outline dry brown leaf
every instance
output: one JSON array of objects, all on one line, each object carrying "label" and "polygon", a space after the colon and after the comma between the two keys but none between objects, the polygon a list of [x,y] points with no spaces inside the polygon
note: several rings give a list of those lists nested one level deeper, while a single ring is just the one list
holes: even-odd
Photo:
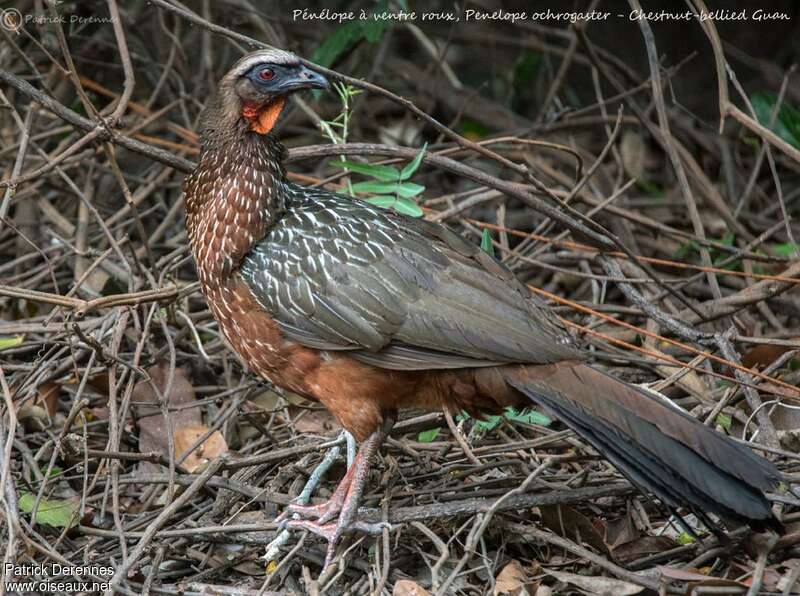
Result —
[{"label": "dry brown leaf", "polygon": [[[149,380],[142,380],[135,385],[131,397],[139,429],[139,452],[144,453],[155,452],[168,455],[168,428],[172,428],[173,438],[178,429],[203,425],[200,407],[186,407],[171,411],[168,423],[161,414],[158,397]],[[176,368],[173,376],[169,394],[164,394],[168,384],[169,365],[162,363],[148,369],[147,372],[155,385],[163,395],[167,403],[171,408],[188,405],[195,401],[195,392],[183,369]],[[145,473],[157,472],[158,466],[149,462],[141,462],[138,469]]]},{"label": "dry brown leaf", "polygon": [[[563,505],[541,506],[540,511],[543,523],[546,527],[560,536],[588,545],[605,554],[611,554],[604,540],[605,529],[596,527],[588,517],[571,507]],[[604,524],[602,520],[598,520],[600,525]]]},{"label": "dry brown leaf", "polygon": [[614,549],[614,556],[622,563],[626,563],[648,555],[663,552],[675,546],[674,541],[666,536],[645,536],[630,542],[619,546]]},{"label": "dry brown leaf", "polygon": [[711,581],[722,581],[729,582],[724,585],[735,585],[742,586],[743,584],[739,582],[735,582],[731,580],[720,580],[699,572],[695,569],[679,569],[667,566],[656,566],[657,570],[666,578],[674,580],[690,582],[697,582],[698,585],[704,585],[704,582]]},{"label": "dry brown leaf", "polygon": [[[683,372],[682,376],[673,383],[692,394],[705,397],[708,392],[708,388],[695,370],[689,370]],[[683,371],[683,367],[664,365],[660,364],[655,367],[667,378],[679,372]],[[667,359],[671,358],[669,355],[659,349],[652,340],[644,342],[648,350]],[[663,345],[668,345],[666,344],[662,342]]]},{"label": "dry brown leaf", "polygon": [[338,423],[330,412],[326,409],[316,409],[310,410],[306,408],[298,408],[295,406],[289,406],[289,411],[294,418],[293,425],[298,432],[316,434],[326,434],[335,429],[339,428]]},{"label": "dry brown leaf", "polygon": [[[791,347],[782,345],[760,344],[743,353],[741,359],[741,364],[748,368],[756,368],[763,369],[792,349]],[[730,368],[724,374],[731,374]]]},{"label": "dry brown leaf", "polygon": [[45,408],[39,405],[27,404],[18,408],[17,415],[18,420],[28,432],[41,432],[48,426],[50,418]]},{"label": "dry brown leaf", "polygon": [[[204,442],[194,449],[192,453],[186,457],[182,464],[189,472],[193,472],[212,459],[228,452],[228,447],[223,435],[215,429]],[[174,445],[176,458],[182,455],[201,437],[208,431],[208,427],[203,425],[179,428],[174,434]]]},{"label": "dry brown leaf", "polygon": [[270,389],[259,393],[259,394],[248,400],[249,404],[261,410],[271,413],[280,409],[281,405],[281,398],[274,390]]},{"label": "dry brown leaf", "polygon": [[61,388],[61,384],[54,382],[45,382],[37,388],[37,404],[43,406],[51,417],[56,414]]},{"label": "dry brown leaf", "polygon": [[412,580],[403,579],[396,582],[391,596],[430,596],[430,593]]},{"label": "dry brown leaf", "polygon": [[[496,577],[494,591],[494,596],[528,596],[536,593],[535,585],[528,583],[526,573],[518,560],[513,560],[506,565]],[[534,587],[533,591],[528,590],[529,587]]]},{"label": "dry brown leaf", "polygon": [[562,582],[573,585],[590,594],[594,594],[600,596],[626,596],[640,593],[644,590],[643,586],[620,580],[601,576],[586,576],[570,573],[549,570],[544,571]]},{"label": "dry brown leaf", "polygon": [[623,134],[620,146],[620,152],[625,170],[632,177],[638,180],[642,180],[646,172],[646,168],[647,148],[644,140],[640,134],[631,130],[626,130]]},{"label": "dry brown leaf", "polygon": [[607,522],[605,525],[605,532],[604,541],[610,551],[614,551],[618,548],[637,539],[640,535],[631,516],[630,513],[624,517],[617,520]]}]

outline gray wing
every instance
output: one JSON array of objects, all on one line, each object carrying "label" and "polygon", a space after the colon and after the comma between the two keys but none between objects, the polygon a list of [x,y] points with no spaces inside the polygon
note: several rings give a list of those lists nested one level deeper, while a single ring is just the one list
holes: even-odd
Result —
[{"label": "gray wing", "polygon": [[542,303],[501,264],[441,225],[398,215],[357,200],[319,190],[294,187],[290,210],[253,249],[241,266],[241,275],[262,307],[269,312],[289,338],[309,347],[326,350],[349,350],[352,357],[379,367],[405,370],[486,366],[504,363],[548,363],[581,356],[568,333]]}]

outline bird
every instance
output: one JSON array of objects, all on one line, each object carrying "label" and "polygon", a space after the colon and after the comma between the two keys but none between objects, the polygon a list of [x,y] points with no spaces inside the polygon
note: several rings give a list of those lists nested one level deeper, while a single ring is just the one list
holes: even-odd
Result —
[{"label": "bird", "polygon": [[318,187],[305,187],[288,180],[284,166],[285,151],[274,130],[289,96],[304,89],[329,89],[328,79],[289,51],[264,48],[241,57],[221,79],[200,120],[201,151],[198,164],[183,182],[187,231],[202,293],[227,342],[252,372],[274,385],[320,403],[361,443],[356,456],[329,500],[316,506],[290,504],[280,518],[286,527],[306,529],[328,540],[325,567],[333,560],[339,540],[348,532],[380,533],[381,526],[358,520],[358,508],[373,458],[402,408],[462,410],[476,417],[500,413],[509,407],[541,406],[598,451],[638,488],[657,497],[670,511],[689,510],[712,529],[717,527],[709,515],[759,531],[781,529],[768,496],[783,480],[773,463],[697,420],[661,395],[618,379],[589,363],[590,357],[552,311],[503,264],[444,225],[409,216]]}]

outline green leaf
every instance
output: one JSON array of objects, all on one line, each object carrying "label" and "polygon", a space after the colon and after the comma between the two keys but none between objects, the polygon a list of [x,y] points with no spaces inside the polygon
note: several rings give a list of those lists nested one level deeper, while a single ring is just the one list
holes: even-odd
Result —
[{"label": "green leaf", "polygon": [[677,536],[675,540],[679,545],[687,545],[691,544],[695,542],[695,538],[686,532],[683,532]]},{"label": "green leaf", "polygon": [[393,208],[400,213],[404,214],[411,217],[421,217],[423,213],[422,209],[415,203],[409,199],[399,198]]},{"label": "green leaf", "polygon": [[657,199],[663,199],[665,196],[665,192],[662,186],[655,182],[650,181],[643,179],[637,179],[636,183],[647,195]]},{"label": "green leaf", "polygon": [[488,228],[483,228],[480,246],[482,250],[491,256],[495,256],[494,245],[493,247],[491,234]]},{"label": "green leaf", "polygon": [[735,236],[733,232],[727,232],[723,237],[719,239],[719,243],[727,246],[732,247],[735,239]]},{"label": "green leaf", "polygon": [[381,20],[374,17],[376,13],[380,14],[388,11],[388,0],[381,0],[376,7],[371,20],[363,22],[364,35],[367,41],[371,43],[377,43],[381,38],[385,30],[391,26],[392,22],[391,20]]},{"label": "green leaf", "polygon": [[425,153],[427,147],[427,143],[425,143],[420,151],[414,159],[401,170],[400,177],[401,180],[406,180],[412,176],[416,171],[421,163]]},{"label": "green leaf", "polygon": [[363,181],[352,185],[353,192],[386,194],[395,193],[395,190],[398,186],[396,182]]},{"label": "green leaf", "polygon": [[693,254],[699,253],[700,247],[698,243],[693,240],[691,240],[681,245],[674,253],[674,258],[678,260],[683,260]]},{"label": "green leaf", "polygon": [[397,186],[396,192],[400,197],[410,198],[418,195],[422,193],[425,189],[425,187],[415,183],[409,182],[404,182]]},{"label": "green leaf", "polygon": [[19,335],[15,336],[0,336],[0,351],[14,347],[18,346],[22,343],[24,339],[24,335]]},{"label": "green leaf", "polygon": [[[318,46],[312,56],[311,61],[327,68],[332,65],[338,57],[362,39],[372,43],[377,43],[382,37],[384,32],[391,26],[392,22],[387,20],[370,19],[366,20],[356,20],[348,22],[340,26]],[[376,12],[385,12],[387,8],[387,2],[383,0],[376,8]]]},{"label": "green leaf", "polygon": [[474,428],[480,432],[488,432],[492,430],[498,426],[502,422],[502,417],[498,415],[487,416],[485,420],[476,420]]},{"label": "green leaf", "polygon": [[518,412],[512,408],[508,408],[505,414],[505,417],[510,420],[521,422],[528,424],[533,424],[546,427],[552,425],[552,420],[543,414],[535,410],[524,409]]},{"label": "green leaf", "polygon": [[[710,252],[712,259],[712,264],[715,266],[719,266],[729,270],[734,270],[741,267],[741,262],[737,259],[725,265],[722,264],[730,255],[726,252],[721,251],[717,249],[712,249]],[[735,236],[733,232],[728,232],[720,238],[711,238],[715,241],[724,246],[733,247],[735,240]]]},{"label": "green leaf", "polygon": [[800,247],[796,244],[792,243],[783,243],[781,244],[777,244],[772,247],[773,251],[778,255],[784,257],[792,257],[800,251]]},{"label": "green leaf", "polygon": [[781,138],[796,148],[800,148],[800,112],[793,106],[785,101],[781,105],[774,123],[770,128],[770,119],[777,100],[777,94],[770,92],[757,92],[751,96],[750,100],[759,123],[771,130]]},{"label": "green leaf", "polygon": [[339,27],[317,47],[311,58],[312,62],[324,67],[329,67],[334,63],[337,58],[351,47],[365,35],[364,27],[362,23],[357,21],[351,21]]},{"label": "green leaf", "polygon": [[381,38],[385,30],[390,26],[391,22],[387,20],[371,20],[363,23],[363,35],[366,40],[371,43],[377,43]]},{"label": "green leaf", "polygon": [[408,199],[391,196],[376,196],[364,199],[367,202],[381,208],[391,208],[400,213],[413,217],[419,217],[423,215],[422,209],[415,203]]},{"label": "green leaf", "polygon": [[382,181],[393,182],[399,181],[400,172],[395,168],[390,166],[375,164],[368,164],[346,161],[330,161],[329,164],[336,167],[343,167],[354,172],[370,176]]},{"label": "green leaf", "polygon": [[378,207],[383,208],[393,208],[397,202],[398,198],[394,196],[374,196],[364,199],[364,200],[369,203]]},{"label": "green leaf", "polygon": [[[43,499],[40,500],[35,516],[36,523],[49,525],[55,527],[72,527],[78,524],[78,512],[80,505],[80,499]],[[29,492],[21,492],[18,504],[19,509],[25,513],[31,513],[37,496]]]},{"label": "green leaf", "polygon": [[395,194],[399,196],[409,198],[417,195],[424,191],[425,187],[413,183],[407,182],[400,184],[393,182],[380,182],[366,181],[352,185],[353,192],[387,194]]},{"label": "green leaf", "polygon": [[732,425],[732,418],[725,414],[720,413],[717,416],[715,421],[717,425],[722,427],[727,430],[730,430]]},{"label": "green leaf", "polygon": [[484,125],[475,121],[463,120],[459,127],[459,132],[465,137],[471,140],[479,140],[485,137],[489,134],[489,129]]},{"label": "green leaf", "polygon": [[420,432],[418,436],[418,441],[422,443],[429,443],[434,441],[441,431],[440,426],[435,428]]},{"label": "green leaf", "polygon": [[529,86],[536,76],[540,68],[542,55],[539,53],[526,50],[521,53],[514,66],[513,79],[513,88],[518,92],[525,87]]}]

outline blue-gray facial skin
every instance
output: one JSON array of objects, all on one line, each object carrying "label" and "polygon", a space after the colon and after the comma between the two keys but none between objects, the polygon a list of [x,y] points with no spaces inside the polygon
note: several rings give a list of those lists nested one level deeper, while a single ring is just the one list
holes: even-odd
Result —
[{"label": "blue-gray facial skin", "polygon": [[259,88],[265,92],[272,94],[281,94],[301,89],[327,89],[329,85],[326,78],[302,65],[262,64],[253,67],[245,76]]}]

